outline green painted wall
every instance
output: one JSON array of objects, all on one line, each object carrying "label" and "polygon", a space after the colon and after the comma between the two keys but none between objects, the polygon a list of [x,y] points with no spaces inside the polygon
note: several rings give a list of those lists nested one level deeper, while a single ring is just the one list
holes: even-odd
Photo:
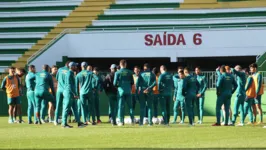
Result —
[{"label": "green painted wall", "polygon": [[[203,115],[211,116],[215,115],[216,96],[215,90],[209,90],[206,92],[205,107],[205,114]],[[3,91],[0,91],[0,100],[1,98],[0,105],[0,116],[7,116],[8,114],[8,108],[7,104],[6,95]],[[107,115],[108,113],[108,100],[105,94],[104,93],[100,95],[100,104],[101,108],[100,108],[102,116],[103,115]],[[27,109],[27,100],[25,96],[22,97],[22,98],[23,114],[26,115]],[[266,111],[266,107],[265,96],[263,96],[262,101],[262,106],[265,113]],[[137,102],[136,111],[135,115],[139,115],[139,105]],[[234,96],[232,99],[232,107],[233,109],[234,100]],[[159,113],[160,111],[160,106],[159,108]],[[128,114],[128,111],[125,113]],[[172,107],[171,105],[171,109],[172,110]],[[171,111],[171,113],[173,112]]]}]

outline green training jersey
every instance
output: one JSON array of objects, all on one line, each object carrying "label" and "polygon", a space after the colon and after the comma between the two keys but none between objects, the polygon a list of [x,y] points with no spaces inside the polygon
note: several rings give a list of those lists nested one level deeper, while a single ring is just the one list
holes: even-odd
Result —
[{"label": "green training jersey", "polygon": [[66,73],[65,80],[64,79],[65,83],[64,92],[67,92],[74,97],[74,96],[78,96],[77,95],[75,87],[75,84],[76,86],[75,81],[74,72],[71,70],[70,70]]},{"label": "green training jersey", "polygon": [[172,95],[173,85],[173,78],[171,74],[167,72],[162,73],[159,77],[158,82],[158,89],[160,93],[160,94],[170,96],[168,95]]},{"label": "green training jersey", "polygon": [[231,74],[226,73],[222,73],[218,78],[217,85],[217,93],[220,94],[230,95],[234,93],[237,87],[237,84],[233,75]]},{"label": "green training jersey", "polygon": [[118,92],[120,95],[127,94],[131,94],[132,85],[134,84],[133,73],[132,71],[125,68],[123,68],[121,69],[115,73],[114,84],[113,82],[114,86],[118,87]]},{"label": "green training jersey", "polygon": [[148,70],[147,71],[143,71],[139,76],[136,82],[136,86],[137,92],[138,94],[138,90],[144,91],[144,90],[148,89],[148,92],[151,93],[152,93],[152,90],[155,85],[156,87],[156,78],[155,74]]},{"label": "green training jersey", "polygon": [[103,91],[103,82],[101,77],[99,76],[101,75],[97,75],[93,73],[93,88],[98,91]]},{"label": "green training jersey", "polygon": [[35,91],[41,91],[46,92],[50,93],[49,92],[50,87],[53,95],[54,97],[55,93],[52,77],[48,72],[43,70],[43,71],[37,73],[36,76],[36,84]]},{"label": "green training jersey", "polygon": [[198,94],[201,94],[203,97],[205,94],[205,92],[207,88],[207,80],[205,76],[201,74],[199,75],[197,75],[197,80],[199,84]]},{"label": "green training jersey", "polygon": [[185,79],[187,84],[187,90],[186,88],[187,95],[193,95],[193,96],[197,94],[199,89],[199,83],[196,77],[197,76],[191,75],[187,75]]},{"label": "green training jersey", "polygon": [[184,101],[186,95],[186,91],[187,87],[185,86],[187,86],[186,79],[180,79],[180,78],[176,80],[173,82],[177,82],[175,84],[177,85],[174,95],[174,97],[177,99],[175,100]]},{"label": "green training jersey", "polygon": [[93,86],[93,73],[86,70],[81,70],[83,71],[79,72],[75,78],[75,82],[76,86],[75,85],[76,91],[76,93],[83,94],[89,94],[87,93],[92,92]]},{"label": "green training jersey", "polygon": [[236,71],[235,69],[231,68],[232,73],[236,75],[237,77],[237,86],[238,84],[236,91],[237,94],[245,95],[246,91],[245,93],[245,89],[246,79],[247,81],[246,76],[247,75],[243,72]]},{"label": "green training jersey", "polygon": [[58,82],[58,89],[56,90],[62,90],[60,91],[64,90],[65,84],[65,78],[67,71],[68,73],[69,68],[65,66],[66,67],[59,68],[58,72],[57,73],[56,78]]}]

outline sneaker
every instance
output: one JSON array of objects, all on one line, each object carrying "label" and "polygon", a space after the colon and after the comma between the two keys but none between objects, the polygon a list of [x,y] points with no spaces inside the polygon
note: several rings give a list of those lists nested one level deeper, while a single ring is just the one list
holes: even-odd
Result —
[{"label": "sneaker", "polygon": [[216,123],[211,126],[221,126],[221,124]]},{"label": "sneaker", "polygon": [[121,123],[118,123],[118,126],[123,126],[123,123],[119,122]]},{"label": "sneaker", "polygon": [[99,124],[103,122],[99,119],[98,121],[97,119],[97,124]]},{"label": "sneaker", "polygon": [[225,125],[225,122],[222,122],[221,125]]},{"label": "sneaker", "polygon": [[86,124],[91,125],[93,124],[89,121],[87,122],[86,123]]},{"label": "sneaker", "polygon": [[230,121],[229,120],[228,125],[231,125],[235,123]]},{"label": "sneaker", "polygon": [[236,126],[244,126],[244,124],[242,123],[240,123]]},{"label": "sneaker", "polygon": [[54,123],[54,120],[49,120],[49,123]]},{"label": "sneaker", "polygon": [[8,122],[9,124],[13,124],[14,122],[14,121],[10,119],[9,121],[8,119]]},{"label": "sneaker", "polygon": [[112,126],[117,126],[117,124],[116,123],[112,123]]},{"label": "sneaker", "polygon": [[31,121],[29,121],[28,124],[33,124],[33,122]]},{"label": "sneaker", "polygon": [[184,124],[183,120],[182,122],[181,120],[179,124]]},{"label": "sneaker", "polygon": [[67,124],[65,125],[63,125],[62,128],[72,128],[74,127]]},{"label": "sneaker", "polygon": [[191,127],[194,127],[196,125],[193,123],[188,125]]},{"label": "sneaker", "polygon": [[36,121],[33,123],[37,125],[38,123],[38,121]]},{"label": "sneaker", "polygon": [[197,124],[202,124],[202,121],[198,121]]},{"label": "sneaker", "polygon": [[152,127],[153,125],[152,124],[148,124],[148,127]]},{"label": "sneaker", "polygon": [[57,126],[59,124],[55,121],[54,120],[54,125]]},{"label": "sneaker", "polygon": [[247,125],[253,125],[255,123],[249,122],[248,121]]},{"label": "sneaker", "polygon": [[93,122],[92,125],[97,125],[97,123],[95,122]]},{"label": "sneaker", "polygon": [[80,122],[79,124],[78,122],[78,128],[84,128],[86,125],[84,123]]},{"label": "sneaker", "polygon": [[22,124],[26,123],[22,120],[18,120],[20,121],[18,123]]},{"label": "sneaker", "polygon": [[46,123],[45,120],[41,119],[41,123],[44,124]]}]

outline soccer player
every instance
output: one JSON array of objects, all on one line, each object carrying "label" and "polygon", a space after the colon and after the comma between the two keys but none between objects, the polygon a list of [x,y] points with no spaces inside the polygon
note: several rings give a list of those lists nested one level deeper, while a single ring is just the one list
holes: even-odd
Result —
[{"label": "soccer player", "polygon": [[187,90],[185,101],[186,103],[186,109],[188,114],[189,120],[189,124],[190,126],[194,126],[194,102],[196,101],[199,88],[199,83],[196,77],[196,76],[190,74],[190,72],[188,68],[184,68],[184,73],[186,77],[187,85],[186,91]]},{"label": "soccer player", "polygon": [[253,124],[253,115],[252,110],[251,108],[254,101],[255,95],[256,97],[255,83],[254,83],[252,75],[249,75],[247,71],[246,73],[248,76],[247,81],[245,86],[246,96],[244,104],[244,121],[248,113],[249,115],[250,122],[247,124]]},{"label": "soccer player", "polygon": [[116,121],[117,111],[117,88],[113,85],[115,73],[116,71],[116,65],[114,64],[112,64],[110,68],[110,70],[111,72],[106,76],[103,86],[105,90],[105,92],[109,99],[109,109],[111,116],[110,115],[111,122],[113,126],[117,125]]},{"label": "soccer player", "polygon": [[60,68],[59,69],[57,73],[56,78],[58,82],[58,86],[56,94],[56,103],[55,116],[54,125],[58,125],[59,113],[62,112],[63,95],[63,93],[65,85],[65,78],[66,74],[68,71],[69,70],[68,65],[71,62],[67,61],[65,64],[65,66]]},{"label": "soccer player", "polygon": [[99,104],[100,102],[99,95],[103,90],[102,81],[103,83],[101,76],[99,74],[99,69],[96,67],[94,67],[93,72],[93,85],[94,89],[93,94],[95,106],[95,110],[97,119],[97,123],[102,123],[101,119],[100,118],[100,104]]},{"label": "soccer player", "polygon": [[[48,109],[49,123],[53,123],[54,121],[55,106],[54,108],[55,104],[56,103],[51,103],[56,101],[49,101],[48,105]],[[55,66],[52,66],[51,70],[51,74],[53,82],[55,92],[57,92],[57,88],[58,84],[56,78],[57,73],[58,71],[58,67],[54,65]],[[50,88],[50,92],[52,95],[52,92]]]},{"label": "soccer player", "polygon": [[[1,89],[6,92],[7,96],[7,102],[9,106],[9,111],[8,109],[9,117],[8,123],[13,124],[15,120],[15,108],[18,103],[20,103],[20,99],[19,94],[20,84],[18,76],[15,75],[15,68],[13,67],[9,67],[9,75],[4,78],[1,85]],[[21,118],[20,118],[21,120],[23,119]]]},{"label": "soccer player", "polygon": [[217,86],[217,92],[218,98],[216,104],[216,116],[217,120],[215,124],[212,125],[215,126],[221,126],[220,119],[221,115],[221,111],[220,111],[223,104],[224,104],[225,112],[225,126],[228,126],[229,115],[229,111],[231,100],[232,95],[235,91],[237,87],[237,84],[235,80],[233,75],[226,72],[225,66],[222,66],[220,69],[220,73],[222,74],[218,77]]},{"label": "soccer player", "polygon": [[126,60],[122,60],[121,59],[120,64],[121,69],[115,73],[114,83],[114,86],[118,87],[118,115],[119,121],[118,126],[123,126],[124,124],[124,115],[125,103],[127,103],[130,112],[130,116],[131,118],[133,124],[134,122],[134,111],[132,107],[131,90],[133,83],[134,85],[133,72],[127,69],[126,70],[127,64]]},{"label": "soccer player", "polygon": [[139,125],[141,126],[143,125],[143,121],[145,114],[146,109],[146,105],[147,105],[148,113],[148,118],[149,126],[153,125],[152,119],[153,115],[152,112],[153,106],[152,108],[153,100],[153,92],[152,90],[153,88],[156,84],[156,78],[155,74],[151,72],[149,65],[149,64],[145,63],[143,67],[144,70],[139,76],[136,83],[137,93],[139,97],[140,107],[140,120]]},{"label": "soccer player", "polygon": [[156,118],[158,117],[158,109],[159,97],[160,99],[159,94],[158,85],[158,81],[160,74],[156,67],[152,69],[152,72],[155,74],[156,78],[156,86],[154,86],[153,91],[153,117]]},{"label": "soccer player", "polygon": [[[55,92],[52,77],[48,72],[49,66],[47,65],[43,65],[42,69],[43,69],[42,71],[37,73],[36,76],[36,85],[34,93],[35,97],[36,110],[36,114],[38,121],[39,124],[45,123],[44,119],[45,117],[45,113],[47,109],[47,105],[49,101],[54,101]],[[52,96],[49,92],[49,87],[52,91]]]},{"label": "soccer player", "polygon": [[196,67],[195,69],[195,73],[197,78],[198,84],[199,82],[199,90],[198,90],[196,103],[198,112],[198,119],[199,119],[197,123],[200,124],[204,123],[203,122],[204,105],[205,96],[205,92],[207,88],[207,80],[205,76],[201,73],[201,71],[200,67]]},{"label": "soccer player", "polygon": [[160,93],[160,99],[162,114],[164,122],[165,125],[169,125],[170,117],[170,104],[172,97],[173,82],[173,78],[171,74],[167,72],[167,70],[166,66],[162,65],[160,68],[161,75],[159,76],[158,83],[158,89]]},{"label": "soccer player", "polygon": [[234,109],[232,121],[232,125],[235,125],[236,120],[238,115],[238,111],[240,108],[240,118],[241,120],[238,126],[243,126],[244,124],[244,103],[246,96],[245,86],[246,82],[246,75],[244,71],[243,73],[241,66],[238,65],[233,68],[232,67],[231,72],[237,76],[237,84],[238,84],[236,92],[236,96],[234,104]]},{"label": "soccer player", "polygon": [[70,62],[69,65],[69,71],[67,71],[65,78],[65,84],[63,94],[64,99],[63,100],[63,108],[62,123],[62,127],[65,128],[72,128],[72,126],[68,125],[67,122],[68,112],[72,109],[77,123],[79,128],[82,127],[84,127],[84,125],[81,121],[80,123],[80,116],[78,116],[77,107],[77,103],[74,101],[78,99],[78,97],[75,86],[76,85],[75,82],[74,71],[76,70],[77,66],[78,65],[74,62]]},{"label": "soccer player", "polygon": [[34,112],[35,112],[36,105],[35,104],[35,99],[34,92],[36,84],[35,81],[35,67],[34,65],[30,65],[28,68],[29,71],[27,75],[25,80],[27,89],[28,108],[27,114],[28,116],[28,123],[31,124],[33,123],[32,120],[32,113],[34,116],[34,122],[36,124],[38,123],[36,115]]},{"label": "soccer player", "polygon": [[139,96],[136,92],[136,83],[139,77],[140,73],[140,68],[137,66],[135,66],[134,69],[133,80],[134,78],[134,85],[132,85],[132,107],[135,112],[135,108],[137,100],[139,100]]},{"label": "soccer player", "polygon": [[93,72],[93,67],[90,65],[87,66],[87,71]]},{"label": "soccer player", "polygon": [[250,70],[251,74],[252,73],[254,84],[255,84],[256,96],[254,100],[253,108],[254,120],[254,124],[256,121],[257,111],[258,111],[260,118],[259,122],[256,124],[262,124],[263,122],[263,114],[261,106],[261,96],[262,96],[264,92],[263,79],[262,75],[257,70],[257,64],[254,63],[249,66]]},{"label": "soccer player", "polygon": [[[173,75],[174,89],[176,92],[177,88],[177,84],[174,83],[177,83],[178,78],[179,80],[179,75],[178,75],[181,70],[182,72],[184,68],[181,66],[180,65],[177,69],[177,74]],[[179,115],[180,113],[180,120],[182,120],[182,115],[183,115],[180,106],[178,109],[179,114],[178,112]],[[181,124],[185,123],[181,121],[180,124]],[[185,117],[184,118],[185,120]]]},{"label": "soccer player", "polygon": [[[21,85],[19,89],[20,97],[22,96],[23,96],[24,86],[22,80],[22,79],[26,72],[24,68],[16,68],[16,76],[18,76],[19,81],[20,85]],[[21,102],[22,104],[21,98],[19,98],[19,100],[17,104],[16,103],[15,111],[16,113],[14,114],[19,116],[19,121],[14,120],[18,123],[24,123],[24,121],[22,119],[22,107]],[[16,119],[16,116],[15,117]]]},{"label": "soccer player", "polygon": [[178,113],[178,109],[180,106],[181,110],[181,120],[180,124],[182,124],[184,123],[185,111],[185,101],[186,91],[187,85],[183,69],[178,72],[178,79],[173,81],[175,82],[174,85],[176,86],[173,99],[174,103],[174,109],[173,107],[174,113],[174,119],[172,123],[175,124],[176,124]]},{"label": "soccer player", "polygon": [[92,125],[96,125],[95,118],[95,110],[93,96],[93,73],[89,71],[86,70],[86,69],[88,65],[85,61],[81,63],[81,67],[82,71],[81,72],[77,74],[76,79],[76,83],[75,81],[76,86],[75,86],[77,94],[79,95],[81,107],[81,113],[83,121],[85,124],[85,125],[89,124],[88,113],[89,112],[92,116]]}]

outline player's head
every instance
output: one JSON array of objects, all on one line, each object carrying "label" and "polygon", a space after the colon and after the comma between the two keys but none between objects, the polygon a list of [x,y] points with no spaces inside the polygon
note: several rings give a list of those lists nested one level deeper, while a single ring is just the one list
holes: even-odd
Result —
[{"label": "player's head", "polygon": [[116,67],[117,71],[118,71],[122,68],[118,65],[117,64],[117,69]]},{"label": "player's head", "polygon": [[178,71],[178,74],[179,78],[183,79],[184,77],[185,79],[185,75],[183,70],[179,70],[181,71]]},{"label": "player's head", "polygon": [[15,67],[11,67],[13,66],[9,67],[8,71],[9,69],[9,75],[13,75],[11,76],[15,75]]},{"label": "player's head", "polygon": [[257,67],[258,67],[256,63],[251,63],[253,64],[249,65],[250,72],[253,73],[257,72]]},{"label": "player's head", "polygon": [[231,69],[230,66],[225,66],[226,73],[231,73]]},{"label": "player's head", "polygon": [[146,71],[144,70],[149,70],[150,68],[149,64],[147,63],[146,62],[143,66],[143,70]]},{"label": "player's head", "polygon": [[225,66],[224,65],[220,67],[220,73],[225,73],[226,71]]},{"label": "player's head", "polygon": [[87,62],[82,62],[81,64],[81,68],[82,70],[86,70],[88,66]]},{"label": "player's head", "polygon": [[119,63],[121,68],[126,68],[127,66],[127,61],[123,59],[119,61],[121,62]]},{"label": "player's head", "polygon": [[65,64],[66,67],[68,67],[70,62],[72,61],[67,61]]},{"label": "player's head", "polygon": [[137,75],[139,75],[140,71],[140,67],[136,66],[134,68],[134,73]]},{"label": "player's head", "polygon": [[185,76],[188,76],[190,73],[190,71],[188,67],[186,67],[185,66],[184,71]]},{"label": "player's head", "polygon": [[87,66],[87,71],[93,71],[93,67],[90,65]]},{"label": "player's head", "polygon": [[26,72],[27,71],[23,68],[16,68],[16,74],[20,77],[24,76]]},{"label": "player's head", "polygon": [[68,65],[69,69],[72,71],[76,71],[78,64],[74,62],[70,62]]},{"label": "player's head", "polygon": [[198,75],[201,73],[201,69],[200,66],[197,66],[195,69],[195,74]]},{"label": "player's head", "polygon": [[46,64],[42,66],[42,69],[45,71],[49,72],[49,67],[50,69],[49,65]]},{"label": "player's head", "polygon": [[93,69],[93,73],[97,75],[98,75],[99,71],[99,68],[98,67],[94,67]]},{"label": "player's head", "polygon": [[117,68],[116,64],[112,64],[110,67],[110,71],[112,72],[116,72],[116,66]]},{"label": "player's head", "polygon": [[156,75],[158,75],[159,72],[157,68],[155,66],[152,70],[152,72]]},{"label": "player's head", "polygon": [[58,71],[58,67],[55,65],[53,65],[51,71],[51,73],[55,75],[55,73],[56,75]]},{"label": "player's head", "polygon": [[167,69],[165,65],[161,65],[160,68],[160,72],[163,73],[166,71],[167,71]]},{"label": "player's head", "polygon": [[247,76],[248,74],[249,76],[249,72],[248,68],[244,68],[243,70]]},{"label": "player's head", "polygon": [[29,71],[35,73],[36,72],[35,65],[29,65],[28,68]]},{"label": "player's head", "polygon": [[182,66],[180,66],[177,68],[177,72],[178,72],[184,69]]},{"label": "player's head", "polygon": [[242,67],[240,65],[236,65],[234,69],[237,71],[242,71]]}]

